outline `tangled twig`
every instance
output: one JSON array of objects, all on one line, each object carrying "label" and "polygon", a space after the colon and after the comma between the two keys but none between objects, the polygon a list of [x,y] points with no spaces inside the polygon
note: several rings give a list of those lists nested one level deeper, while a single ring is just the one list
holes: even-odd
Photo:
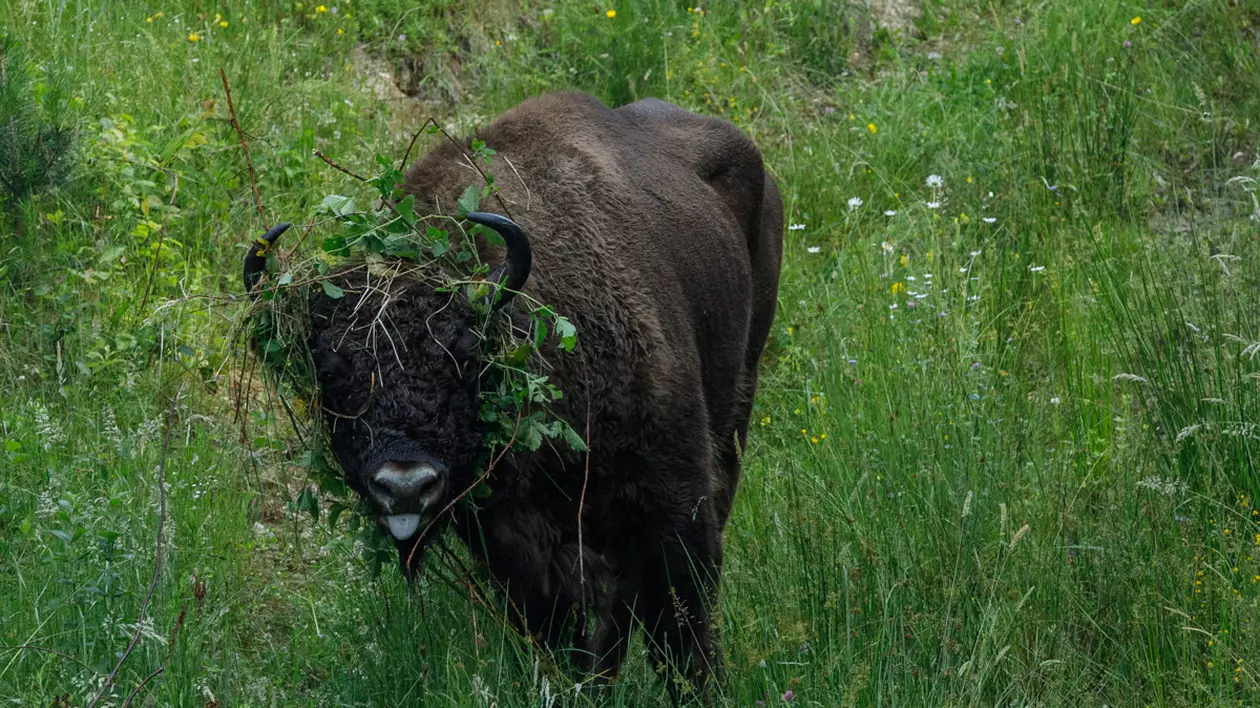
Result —
[{"label": "tangled twig", "polygon": [[577,537],[578,551],[577,555],[579,579],[579,585],[581,596],[585,599],[584,585],[585,577],[584,573],[583,530],[583,521],[584,505],[589,478],[590,464],[590,402],[588,397],[586,416],[585,437],[586,451],[583,483],[580,494],[577,518]]},{"label": "tangled twig", "polygon": [[512,436],[500,452],[487,467],[485,471],[470,485],[452,499],[438,512],[421,533],[408,556],[406,564],[409,567],[416,551],[421,547],[424,538],[436,523],[459,502],[480,484],[488,478],[515,442],[520,426],[522,410],[518,410]]},{"label": "tangled twig", "polygon": [[361,182],[368,182],[368,178],[362,176],[337,163],[325,155],[322,151],[315,149],[312,153],[330,166],[339,171]]},{"label": "tangled twig", "polygon": [[244,132],[238,119],[225,71],[220,67],[220,73],[228,104],[231,122],[236,131],[246,161],[255,203],[260,219],[266,229],[267,223],[264,208],[257,182],[255,170],[249,152]]},{"label": "tangled twig", "polygon": [[123,708],[127,708],[132,705],[132,701],[137,697],[142,690],[151,680],[163,673],[167,666],[163,665],[144,678],[132,691],[128,696],[123,704]]},{"label": "tangled twig", "polygon": [[[477,172],[485,183],[489,184],[490,180],[478,164],[475,158],[469,155],[462,145],[457,141],[444,129],[440,126],[434,118],[430,117],[421,128],[422,131],[430,124],[444,136],[461,154]],[[494,196],[499,205],[503,210],[505,216],[512,220],[513,218],[502,198],[496,191]]]}]

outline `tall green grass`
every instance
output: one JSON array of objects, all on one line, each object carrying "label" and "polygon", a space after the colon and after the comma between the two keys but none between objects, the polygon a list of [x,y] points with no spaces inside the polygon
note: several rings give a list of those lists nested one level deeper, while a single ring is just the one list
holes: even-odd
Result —
[{"label": "tall green grass", "polygon": [[[0,236],[0,424],[0,696],[20,705],[89,704],[132,637],[153,571],[161,446],[168,400],[181,391],[166,466],[165,558],[137,647],[106,694],[118,706],[158,668],[132,705],[655,705],[667,697],[640,642],[615,685],[578,687],[458,587],[430,577],[415,594],[389,569],[376,580],[349,530],[312,524],[294,505],[307,480],[280,422],[253,405],[240,421],[236,399],[270,396],[232,352],[240,249],[260,228],[217,69],[229,76],[270,218],[300,220],[345,180],[309,155],[316,147],[353,168],[400,150],[426,116],[466,127],[540,91],[576,87],[617,103],[653,95],[736,121],[756,139],[784,192],[789,224],[778,320],[767,352],[742,484],[729,530],[719,618],[727,669],[716,703],[838,705],[1254,705],[1259,699],[1260,527],[1255,509],[1260,317],[1255,202],[1260,84],[1255,6],[1221,0],[1175,5],[924,2],[912,31],[890,31],[865,9],[830,2],[736,2],[704,8],[646,0],[595,6],[573,3],[406,6],[378,0],[340,5],[244,3],[229,11],[196,3],[149,8],[119,3],[16,3],[0,8],[0,20],[43,62],[63,64],[80,79],[82,166],[73,186],[30,206],[40,217],[22,242]],[[365,78],[363,55],[410,74],[419,100],[378,99]]]}]

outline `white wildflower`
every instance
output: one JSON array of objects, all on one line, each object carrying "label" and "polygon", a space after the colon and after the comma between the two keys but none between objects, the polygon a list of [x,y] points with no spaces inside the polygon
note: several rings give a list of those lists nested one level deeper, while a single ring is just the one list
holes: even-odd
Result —
[{"label": "white wildflower", "polygon": [[1184,481],[1177,480],[1173,478],[1164,479],[1158,476],[1149,476],[1135,483],[1138,488],[1152,491],[1170,497],[1174,497],[1187,492],[1188,486]]},{"label": "white wildflower", "polygon": [[854,196],[848,200],[847,204],[850,212],[854,211],[858,208],[863,205],[863,201],[860,197]]},{"label": "white wildflower", "polygon": [[807,248],[807,252],[811,254],[815,254],[820,253],[821,249],[819,246],[811,246]]},{"label": "white wildflower", "polygon": [[982,221],[987,224],[992,224],[996,222],[996,218],[992,217],[984,217],[983,216]]},{"label": "white wildflower", "polygon": [[932,174],[926,178],[926,186],[935,189],[943,188],[943,179],[940,175]]},{"label": "white wildflower", "polygon": [[897,214],[897,210],[886,210],[882,213],[886,216],[890,216],[888,217],[894,216]]},{"label": "white wildflower", "polygon": [[806,229],[806,225],[802,223],[797,223],[795,224],[791,224],[787,227],[789,231],[798,231]]},{"label": "white wildflower", "polygon": [[942,202],[936,201],[925,202],[925,206],[926,206],[930,209],[935,210],[940,208]]},{"label": "white wildflower", "polygon": [[48,451],[61,444],[64,440],[64,434],[60,427],[51,417],[48,411],[40,401],[32,400],[30,404],[35,425],[37,435],[44,450]]},{"label": "white wildflower", "polygon": [[1041,272],[1045,270],[1045,266],[1030,266],[1029,270],[1032,272],[1037,273]]}]

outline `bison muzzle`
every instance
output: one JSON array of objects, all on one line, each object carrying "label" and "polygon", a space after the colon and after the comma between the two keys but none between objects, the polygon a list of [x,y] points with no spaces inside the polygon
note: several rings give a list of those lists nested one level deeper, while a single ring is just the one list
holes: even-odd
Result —
[{"label": "bison muzzle", "polygon": [[[710,619],[722,563],[722,535],[735,493],[762,353],[775,313],[782,243],[782,199],[753,142],[731,124],[650,99],[612,110],[590,96],[563,92],[527,100],[476,134],[496,151],[491,168],[512,218],[486,213],[468,215],[503,235],[506,248],[478,244],[484,262],[502,264],[491,272],[500,308],[519,290],[569,316],[581,336],[573,353],[546,353],[550,379],[565,393],[554,411],[587,436],[587,454],[552,448],[508,453],[495,472],[492,497],[476,504],[452,503],[473,479],[486,435],[478,416],[478,374],[485,344],[474,335],[475,309],[464,295],[401,277],[382,287],[363,268],[334,274],[344,298],[312,297],[309,346],[333,450],[351,487],[369,503],[413,570],[430,525],[445,523],[486,567],[520,627],[551,647],[576,644],[579,668],[609,678],[617,673],[635,626],[644,628],[653,654],[703,687],[718,662]],[[464,150],[449,141],[433,149],[407,172],[404,191],[431,213],[452,215],[472,172]],[[383,312],[392,344],[385,352],[364,343],[364,311]],[[253,289],[264,264],[252,250],[245,263],[245,286]],[[508,306],[495,316],[521,317]]]}]

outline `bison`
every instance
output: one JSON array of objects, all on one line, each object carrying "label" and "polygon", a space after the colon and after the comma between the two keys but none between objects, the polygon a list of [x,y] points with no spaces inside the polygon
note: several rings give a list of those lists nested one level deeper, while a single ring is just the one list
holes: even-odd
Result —
[{"label": "bison", "polygon": [[[478,416],[478,370],[485,343],[471,335],[476,310],[466,296],[417,280],[392,283],[387,296],[392,348],[379,354],[352,332],[364,298],[383,297],[361,268],[333,275],[345,297],[312,296],[308,344],[333,450],[348,483],[367,503],[398,546],[405,571],[415,571],[430,523],[443,521],[486,568],[519,626],[549,647],[576,645],[579,668],[608,678],[616,675],[635,627],[644,628],[652,653],[702,687],[719,664],[710,618],[722,564],[722,536],[736,490],[761,356],[775,315],[782,244],[782,199],[753,142],[730,123],[650,98],[612,110],[586,94],[560,93],[525,100],[475,136],[498,151],[491,165],[512,218],[481,212],[467,217],[502,234],[506,247],[478,245],[486,262],[502,262],[490,277],[501,287],[498,308],[522,291],[568,315],[581,335],[574,352],[548,354],[549,377],[564,393],[557,412],[587,437],[587,453],[553,449],[510,453],[497,467],[490,497],[473,504],[451,503],[473,478],[486,433]],[[432,213],[451,213],[473,175],[464,148],[452,141],[435,148],[407,171],[403,190]],[[252,250],[244,265],[247,290],[260,280],[262,257]],[[494,316],[522,317],[509,306]]]}]

